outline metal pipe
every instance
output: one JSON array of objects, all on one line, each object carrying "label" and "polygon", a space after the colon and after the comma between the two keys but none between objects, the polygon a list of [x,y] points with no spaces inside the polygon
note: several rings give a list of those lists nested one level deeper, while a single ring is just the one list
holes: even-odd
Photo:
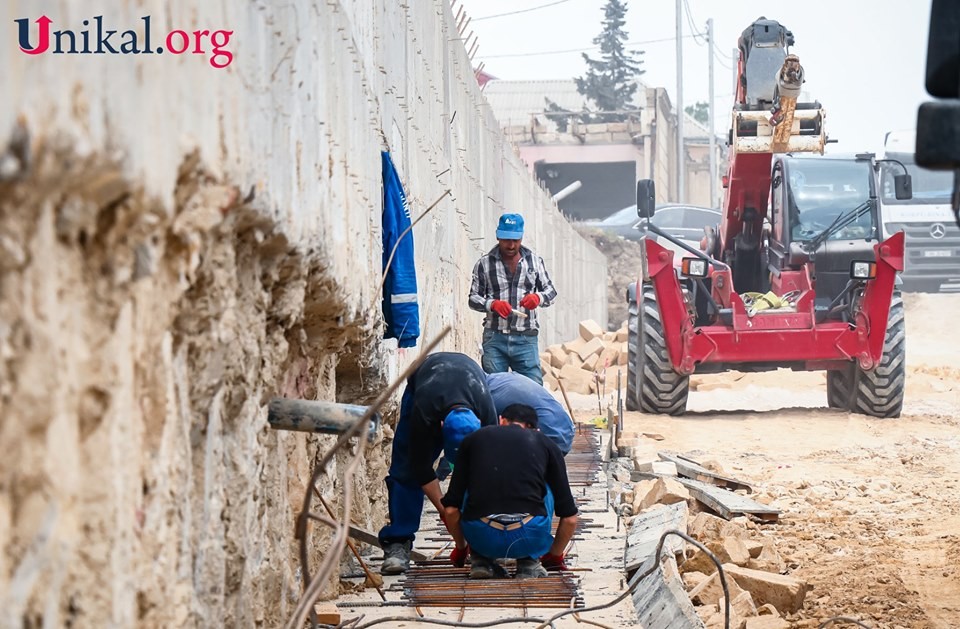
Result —
[{"label": "metal pipe", "polygon": [[552,199],[554,202],[558,202],[563,199],[567,197],[574,192],[578,190],[582,187],[582,182],[578,180],[570,184],[553,195]]},{"label": "metal pipe", "polygon": [[[282,398],[274,398],[269,401],[268,412],[268,422],[272,429],[341,435],[346,432],[368,411],[369,407],[325,401]],[[371,418],[368,439],[373,442],[381,419],[379,413],[374,413]]]}]

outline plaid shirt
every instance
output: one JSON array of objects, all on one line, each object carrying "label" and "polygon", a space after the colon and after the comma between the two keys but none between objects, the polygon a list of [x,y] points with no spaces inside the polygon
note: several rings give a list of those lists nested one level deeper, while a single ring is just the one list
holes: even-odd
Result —
[{"label": "plaid shirt", "polygon": [[[499,247],[495,246],[490,252],[479,259],[474,268],[469,300],[469,307],[474,310],[487,313],[484,322],[484,328],[504,332],[526,332],[539,329],[538,316],[538,309],[528,310],[519,307],[519,302],[526,294],[535,293],[541,297],[539,307],[548,307],[556,300],[557,292],[547,272],[542,258],[536,255],[528,248],[521,246],[519,252],[520,258],[514,275],[510,277],[500,255]],[[491,305],[494,300],[502,300],[507,302],[515,309],[528,314],[528,318],[523,318],[513,314],[505,320],[491,310]]]}]

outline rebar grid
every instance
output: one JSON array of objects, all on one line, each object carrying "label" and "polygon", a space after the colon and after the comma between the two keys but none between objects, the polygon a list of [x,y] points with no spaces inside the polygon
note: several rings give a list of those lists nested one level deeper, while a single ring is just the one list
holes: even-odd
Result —
[{"label": "rebar grid", "polygon": [[558,608],[583,607],[584,603],[578,587],[578,579],[568,572],[553,573],[546,577],[529,579],[501,578],[477,580],[469,578],[469,568],[455,568],[445,561],[417,562],[409,569],[401,583],[405,597],[411,605],[419,607],[453,607]]}]

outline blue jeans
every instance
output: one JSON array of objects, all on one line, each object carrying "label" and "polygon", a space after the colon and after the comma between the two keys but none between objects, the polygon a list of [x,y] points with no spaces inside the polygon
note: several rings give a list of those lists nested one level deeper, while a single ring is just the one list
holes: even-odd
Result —
[{"label": "blue jeans", "polygon": [[515,530],[508,531],[497,529],[480,520],[461,520],[461,526],[465,537],[472,551],[489,559],[530,557],[537,560],[549,551],[553,543],[553,537],[551,533],[554,504],[554,498],[548,486],[544,500],[547,516],[534,516],[531,520]]},{"label": "blue jeans", "polygon": [[525,336],[517,334],[505,334],[486,328],[483,333],[481,366],[486,373],[502,373],[512,369],[515,372],[527,377],[541,385],[543,384],[539,353],[538,336]]},{"label": "blue jeans", "polygon": [[[394,543],[413,542],[419,528],[424,498],[424,493],[421,487],[413,478],[411,472],[412,468],[409,455],[410,439],[409,419],[413,400],[413,395],[409,386],[405,391],[401,401],[400,413],[396,427],[392,449],[392,459],[386,482],[388,493],[389,522],[381,529],[378,536],[381,544]],[[440,455],[442,448],[437,448],[433,455],[433,461]]]}]

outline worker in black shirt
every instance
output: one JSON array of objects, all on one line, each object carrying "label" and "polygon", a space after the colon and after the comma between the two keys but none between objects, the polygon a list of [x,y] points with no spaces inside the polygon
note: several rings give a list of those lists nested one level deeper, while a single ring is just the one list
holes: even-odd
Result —
[{"label": "worker in black shirt", "polygon": [[387,478],[389,521],[381,530],[378,537],[385,554],[381,569],[382,574],[400,574],[409,567],[409,555],[420,523],[424,494],[428,497],[443,519],[442,493],[433,466],[442,451],[448,462],[455,465],[458,449],[464,437],[486,425],[496,425],[497,417],[484,372],[476,362],[464,354],[441,352],[430,355],[407,380],[394,437],[391,464]]},{"label": "worker in black shirt", "polygon": [[[502,409],[497,426],[483,428],[463,439],[448,490],[442,501],[446,512],[446,524],[457,545],[450,557],[454,565],[463,566],[469,549],[472,578],[491,578],[499,570],[493,561],[499,558],[517,558],[517,578],[547,576],[547,568],[565,570],[563,552],[575,531],[578,511],[569,486],[563,456],[555,443],[539,431],[536,411],[528,405],[514,404]],[[550,535],[554,512],[560,518],[556,536]]]}]

